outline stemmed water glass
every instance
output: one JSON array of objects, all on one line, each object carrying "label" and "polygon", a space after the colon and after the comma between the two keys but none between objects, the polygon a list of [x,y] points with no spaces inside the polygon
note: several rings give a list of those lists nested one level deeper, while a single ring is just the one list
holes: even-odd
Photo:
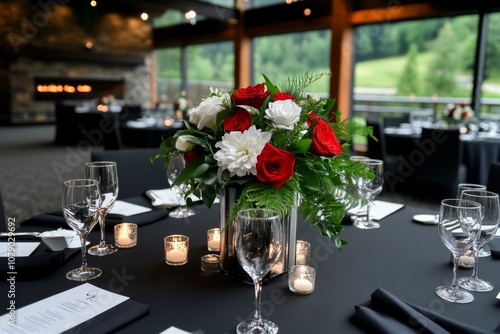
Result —
[{"label": "stemmed water glass", "polygon": [[175,218],[185,218],[194,215],[195,213],[194,211],[186,207],[185,194],[189,189],[189,185],[185,183],[182,183],[179,185],[172,186],[172,185],[177,178],[185,167],[185,160],[183,155],[177,155],[172,157],[168,162],[166,172],[169,183],[175,191],[177,196],[179,206],[175,210],[170,212],[168,216]]},{"label": "stemmed water glass", "polygon": [[447,286],[440,286],[435,289],[436,294],[441,298],[448,301],[456,303],[466,303],[473,302],[474,298],[472,294],[464,290],[459,289],[457,279],[457,269],[460,256],[471,247],[474,241],[477,237],[481,227],[481,206],[479,203],[467,200],[457,199],[444,199],[441,203],[438,227],[439,235],[446,247],[452,252],[453,258],[453,279],[451,285]]},{"label": "stemmed water glass", "polygon": [[102,200],[99,212],[100,240],[98,245],[95,245],[89,248],[88,253],[92,255],[102,256],[111,254],[117,251],[117,247],[112,244],[107,244],[105,240],[105,221],[107,213],[111,210],[118,196],[118,179],[116,162],[107,161],[87,162],[85,168],[86,178],[95,180],[98,182]]},{"label": "stemmed water glass", "polygon": [[[360,160],[360,162],[366,164],[368,171],[373,174],[373,178],[365,178],[360,181],[360,187],[361,193],[367,200],[372,201],[380,194],[383,188],[384,177],[383,164],[383,160],[373,159],[369,159],[365,160]],[[380,224],[374,221],[370,216],[370,207],[371,203],[367,203],[366,208],[366,218],[358,217],[355,221],[353,225],[361,229],[372,229],[380,227]]]},{"label": "stemmed water glass", "polygon": [[99,277],[103,271],[94,267],[88,267],[86,257],[86,243],[88,234],[97,223],[99,219],[99,210],[101,198],[97,181],[88,179],[77,179],[75,180],[69,180],[64,182],[63,187],[62,206],[65,219],[67,223],[77,234],[81,242],[81,248],[82,258],[81,267],[69,271],[66,275],[67,279],[78,281],[85,281]]},{"label": "stemmed water glass", "polygon": [[484,190],[464,190],[462,193],[461,198],[465,200],[475,201],[481,204],[481,229],[478,237],[472,245],[475,260],[473,272],[470,277],[463,277],[458,279],[458,285],[466,290],[473,291],[485,292],[493,290],[493,285],[489,282],[478,277],[478,259],[481,248],[489,242],[495,236],[498,226],[500,217],[499,206],[499,198],[498,194]]},{"label": "stemmed water glass", "polygon": [[242,267],[249,275],[253,281],[255,292],[255,303],[256,309],[253,318],[244,321],[238,324],[237,329],[238,334],[260,333],[264,334],[277,333],[279,329],[275,323],[261,317],[261,299],[262,281],[264,277],[271,269],[280,255],[282,247],[281,240],[282,230],[280,217],[276,212],[266,209],[246,209],[238,212],[238,217],[235,228],[236,234],[236,255]]},{"label": "stemmed water glass", "polygon": [[457,187],[457,198],[461,198],[461,195],[464,190],[486,190],[486,185],[467,183],[459,183]]}]

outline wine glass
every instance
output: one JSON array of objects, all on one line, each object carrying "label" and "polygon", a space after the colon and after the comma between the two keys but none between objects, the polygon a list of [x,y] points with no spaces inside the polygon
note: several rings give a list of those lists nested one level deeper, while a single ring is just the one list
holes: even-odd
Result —
[{"label": "wine glass", "polygon": [[281,241],[282,230],[280,217],[276,212],[266,209],[246,209],[238,212],[238,218],[235,224],[236,238],[236,255],[242,267],[249,275],[253,281],[255,290],[255,305],[256,309],[253,318],[244,321],[238,324],[237,329],[237,334],[256,333],[270,334],[278,332],[278,327],[274,322],[261,318],[261,298],[262,282],[263,278],[271,269],[280,255],[282,247]]},{"label": "wine glass", "polygon": [[64,182],[63,187],[62,206],[65,219],[68,225],[76,232],[80,239],[81,243],[82,262],[80,268],[73,269],[66,274],[67,279],[78,281],[85,281],[99,277],[103,271],[94,267],[88,267],[86,257],[86,242],[88,234],[97,223],[99,219],[99,209],[101,202],[101,198],[97,181],[89,179],[77,179],[75,180],[69,180]]},{"label": "wine glass", "polygon": [[[373,178],[365,178],[360,181],[361,191],[362,195],[368,200],[371,201],[375,199],[381,192],[383,188],[384,177],[383,166],[383,161],[376,159],[369,159],[365,160],[360,160],[360,162],[366,164],[369,171],[373,174]],[[380,224],[372,220],[370,216],[370,202],[366,206],[366,217],[359,217],[355,219],[354,226],[355,226],[361,229],[370,229],[379,228]]]},{"label": "wine glass", "polygon": [[185,194],[189,189],[189,184],[183,183],[179,185],[172,186],[172,185],[177,178],[185,167],[185,160],[183,155],[178,155],[171,157],[168,163],[166,172],[169,183],[176,192],[178,203],[179,204],[177,208],[169,213],[169,216],[175,218],[185,218],[194,215],[195,213],[194,211],[186,207]]},{"label": "wine glass", "polygon": [[[486,190],[486,186],[485,185],[469,183],[459,183],[457,189],[457,198],[461,198],[461,195],[464,190]],[[484,246],[480,248],[479,252],[478,257],[486,257],[491,255],[491,252],[488,245],[486,243]]]},{"label": "wine glass", "polygon": [[95,162],[90,162],[85,165],[86,178],[95,180],[98,182],[102,200],[99,212],[99,222],[101,238],[98,245],[95,245],[89,248],[88,253],[92,255],[102,256],[111,254],[117,251],[117,247],[112,244],[107,244],[105,241],[105,219],[107,214],[112,208],[118,195],[118,182],[117,167],[115,162],[105,161],[99,161]]},{"label": "wine glass", "polygon": [[464,290],[459,289],[457,279],[457,269],[460,256],[471,247],[480,230],[481,220],[481,206],[479,203],[467,200],[457,199],[444,199],[441,203],[438,227],[439,235],[446,247],[452,252],[453,258],[453,279],[450,286],[440,286],[435,289],[436,294],[443,299],[455,303],[468,303],[472,302],[474,298],[472,294]]},{"label": "wine glass", "polygon": [[458,279],[458,285],[466,290],[473,291],[485,292],[493,290],[493,285],[489,282],[478,277],[478,259],[481,248],[489,242],[495,236],[498,226],[500,217],[499,206],[499,198],[498,194],[484,190],[464,190],[462,193],[462,199],[477,202],[481,204],[481,229],[478,237],[472,245],[475,260],[473,272],[470,277],[463,277]]},{"label": "wine glass", "polygon": [[456,197],[460,199],[461,197],[462,192],[465,190],[486,190],[486,185],[467,183],[459,183],[457,187],[457,195]]}]

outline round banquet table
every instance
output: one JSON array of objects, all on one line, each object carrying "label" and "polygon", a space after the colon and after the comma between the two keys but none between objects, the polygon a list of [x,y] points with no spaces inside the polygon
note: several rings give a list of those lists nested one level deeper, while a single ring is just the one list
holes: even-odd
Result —
[{"label": "round banquet table", "polygon": [[[487,184],[489,169],[492,162],[500,161],[500,137],[486,136],[473,138],[469,136],[461,136],[462,150],[462,162],[467,168],[467,183]],[[420,138],[420,134],[410,133],[402,133],[390,128],[386,128],[384,134],[387,154],[394,156],[408,157],[410,153],[415,147],[414,142]]]},{"label": "round banquet table", "polygon": [[[380,229],[362,230],[346,224],[341,236],[350,243],[339,252],[328,239],[302,221],[298,223],[297,239],[309,241],[312,245],[311,264],[317,271],[315,291],[309,295],[296,295],[287,288],[287,273],[263,285],[262,308],[263,315],[280,325],[280,333],[363,333],[367,331],[351,320],[355,306],[368,300],[376,288],[382,288],[404,300],[440,313],[442,315],[488,331],[496,328],[500,323],[500,301],[495,298],[500,289],[500,261],[491,257],[480,259],[480,276],[495,284],[494,292],[474,293],[475,299],[471,304],[459,305],[446,302],[438,298],[434,291],[435,287],[449,283],[452,277],[450,253],[439,239],[436,225],[426,225],[412,220],[413,215],[432,212],[407,206],[381,220]],[[194,205],[196,215],[186,219],[167,218],[139,227],[137,247],[121,249],[115,254],[101,257],[88,256],[89,265],[103,269],[102,276],[88,283],[129,297],[134,301],[151,306],[148,314],[119,329],[117,333],[158,333],[172,326],[189,332],[204,333],[235,333],[236,325],[253,314],[253,287],[230,278],[221,273],[207,273],[200,270],[200,257],[207,253],[206,230],[218,226],[218,206],[208,209],[201,205]],[[66,272],[81,265],[78,253],[61,267],[36,279],[16,282],[16,304],[18,308],[82,284],[65,279]],[[165,265],[162,239],[169,234],[184,234],[191,238],[187,265],[176,267]],[[100,239],[95,229],[90,236],[93,245]],[[471,269],[459,269],[459,276],[471,275]],[[8,288],[4,279],[0,284],[4,296]],[[129,201],[143,204],[147,201],[141,197]],[[44,230],[40,224],[22,228]],[[112,241],[112,235],[107,233],[107,241]]]}]

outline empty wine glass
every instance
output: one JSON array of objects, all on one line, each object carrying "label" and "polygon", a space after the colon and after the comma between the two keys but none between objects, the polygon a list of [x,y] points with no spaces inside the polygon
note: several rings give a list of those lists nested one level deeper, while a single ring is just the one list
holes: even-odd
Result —
[{"label": "empty wine glass", "polygon": [[194,211],[186,207],[185,194],[189,189],[190,185],[185,183],[181,183],[180,185],[171,186],[185,167],[185,160],[183,155],[177,155],[171,157],[167,165],[167,170],[166,172],[168,181],[172,188],[176,191],[179,206],[173,211],[169,213],[169,216],[175,218],[185,218],[194,215],[195,213]]},{"label": "empty wine glass", "polygon": [[467,303],[471,302],[475,299],[472,294],[464,290],[459,289],[457,279],[457,274],[458,262],[461,255],[471,247],[480,230],[481,220],[481,205],[476,202],[459,199],[444,199],[441,203],[438,227],[439,235],[445,246],[452,252],[453,258],[453,279],[451,285],[447,286],[440,286],[435,289],[436,294],[443,299],[455,303]]},{"label": "empty wine glass", "polygon": [[464,190],[486,190],[486,185],[467,183],[459,183],[457,187],[457,198],[461,198],[461,195]]},{"label": "empty wine glass", "polygon": [[117,247],[113,244],[107,244],[105,240],[105,221],[107,213],[112,209],[118,195],[118,182],[117,167],[115,162],[105,161],[99,161],[86,163],[85,168],[86,178],[95,180],[98,182],[102,200],[99,211],[100,241],[98,245],[95,245],[89,248],[88,253],[92,255],[102,256],[111,254],[117,251]]},{"label": "empty wine glass", "polygon": [[235,223],[236,239],[236,255],[241,265],[253,280],[255,292],[255,305],[256,309],[253,318],[243,321],[237,325],[237,334],[261,333],[264,334],[277,333],[279,329],[275,323],[261,317],[261,301],[262,279],[271,269],[280,255],[282,247],[281,241],[282,230],[280,217],[276,212],[265,209],[246,209],[238,212],[238,218]]},{"label": "empty wine glass", "polygon": [[97,181],[88,179],[77,179],[75,180],[69,180],[64,182],[63,187],[62,206],[65,219],[67,223],[77,234],[81,242],[81,250],[82,258],[81,267],[69,271],[66,275],[67,279],[78,281],[85,281],[99,277],[103,271],[94,267],[88,267],[86,257],[86,242],[88,234],[97,223],[99,219],[99,210],[101,198]]},{"label": "empty wine glass", "polygon": [[[376,159],[369,159],[365,160],[360,160],[360,162],[366,164],[369,171],[373,174],[373,178],[365,178],[360,181],[361,193],[365,198],[371,202],[380,194],[383,188],[384,177],[383,166],[383,161]],[[355,220],[354,225],[355,226],[361,229],[372,229],[380,227],[380,224],[372,220],[370,216],[370,207],[371,203],[366,204],[366,217],[362,217],[358,216]]]},{"label": "empty wine glass", "polygon": [[485,292],[493,290],[493,285],[489,282],[478,277],[478,259],[481,248],[489,242],[495,236],[498,226],[500,217],[499,208],[499,198],[498,194],[484,190],[464,190],[462,193],[462,199],[477,202],[481,204],[481,229],[479,235],[472,245],[475,261],[472,275],[469,277],[463,277],[458,279],[458,285],[466,290],[473,291]]}]

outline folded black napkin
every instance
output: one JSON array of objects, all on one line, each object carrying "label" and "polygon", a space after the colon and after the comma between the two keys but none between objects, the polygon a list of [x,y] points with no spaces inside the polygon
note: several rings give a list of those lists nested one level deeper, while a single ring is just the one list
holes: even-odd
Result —
[{"label": "folded black napkin", "polygon": [[492,258],[499,259],[500,259],[500,238],[498,238],[496,237],[489,242],[488,245],[491,251]]},{"label": "folded black napkin", "polygon": [[[73,249],[67,248],[61,251],[51,251],[42,242],[29,257],[16,257],[15,264],[16,280],[29,280],[34,279],[52,272],[61,266],[76,254],[81,252],[80,248]],[[3,278],[4,279],[9,277],[9,272],[13,271],[9,269],[7,257],[0,257],[0,272]]]},{"label": "folded black napkin", "polygon": [[[142,226],[156,222],[168,216],[169,212],[166,210],[153,210],[145,213],[130,216],[126,216],[115,214],[108,214],[105,221],[106,229],[112,229],[115,225],[126,221],[137,224],[138,226]],[[57,211],[34,216],[20,224],[24,227],[27,226],[44,226],[54,228],[58,228],[60,227],[67,228],[68,226],[64,217],[62,211]]]},{"label": "folded black napkin", "polygon": [[451,319],[413,304],[409,303],[398,298],[381,288],[371,294],[371,300],[359,305],[355,305],[355,312],[351,320],[358,326],[371,333],[445,333],[468,334],[473,333],[482,334],[491,333]]},{"label": "folded black napkin", "polygon": [[123,302],[101,314],[63,333],[81,333],[104,334],[113,332],[133,322],[149,313],[150,306],[133,301],[129,299]]}]

